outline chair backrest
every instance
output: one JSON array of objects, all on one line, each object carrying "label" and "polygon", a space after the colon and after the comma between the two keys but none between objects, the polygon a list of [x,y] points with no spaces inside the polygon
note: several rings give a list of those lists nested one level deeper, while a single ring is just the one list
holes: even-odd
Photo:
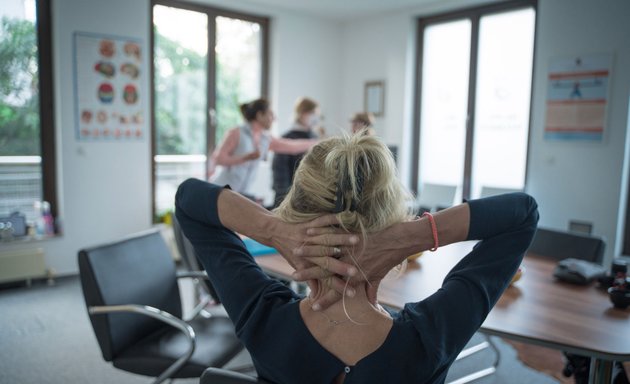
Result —
[{"label": "chair backrest", "polygon": [[567,232],[543,228],[538,228],[531,245],[528,251],[539,255],[557,260],[569,258],[574,258],[602,264],[605,248],[605,242],[603,238],[574,232]]},{"label": "chair backrest", "polygon": [[521,189],[509,188],[495,187],[489,186],[483,186],[481,187],[480,198],[481,198],[498,195],[508,193],[518,192],[522,192],[522,190]]},{"label": "chair backrest", "polygon": [[[177,219],[176,215],[172,215],[172,221],[173,231],[177,248],[180,254],[182,261],[187,269],[190,271],[202,271],[204,270],[197,257],[196,252],[192,244],[183,232]],[[221,302],[219,297],[212,283],[207,279],[203,279],[202,282],[208,293],[212,298],[216,304],[220,304]]]},{"label": "chair backrest", "polygon": [[424,183],[422,186],[417,199],[416,204],[423,209],[433,211],[449,207],[454,205],[457,190],[457,186],[453,185],[434,184],[430,183]]},{"label": "chair backrest", "polygon": [[[133,235],[115,242],[80,250],[78,255],[80,278],[87,307],[96,306],[134,304],[151,306],[168,312],[181,318],[181,301],[176,275],[175,265],[167,245],[157,229]],[[135,314],[118,313],[105,315],[89,315],[105,361],[111,361],[122,350],[157,330],[168,325],[148,317]]]},{"label": "chair backrest", "polygon": [[200,379],[200,384],[246,384],[250,383],[271,384],[261,379],[259,379],[236,372],[218,368],[211,368],[206,369],[202,375]]}]

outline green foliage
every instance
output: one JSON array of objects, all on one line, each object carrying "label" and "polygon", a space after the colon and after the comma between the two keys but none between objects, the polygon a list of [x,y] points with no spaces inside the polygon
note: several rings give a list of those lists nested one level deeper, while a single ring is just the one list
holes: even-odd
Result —
[{"label": "green foliage", "polygon": [[[155,69],[155,99],[156,145],[158,154],[178,154],[205,153],[205,120],[197,121],[194,115],[205,114],[205,93],[206,85],[204,81],[190,81],[199,78],[205,79],[207,61],[206,57],[186,48],[162,35],[154,27],[155,44],[154,57]],[[184,124],[195,129],[190,129],[186,132],[181,128]]]},{"label": "green foliage", "polygon": [[[158,154],[205,154],[207,116],[206,112],[207,88],[207,56],[199,54],[160,34],[158,29],[154,27],[155,41],[155,110],[157,137],[156,145]],[[217,60],[216,93],[217,126],[216,141],[221,140],[226,131],[241,122],[239,106],[240,77],[224,69],[226,65]]]},{"label": "green foliage", "polygon": [[230,75],[227,70],[224,70],[225,65],[219,61],[217,64],[217,100],[216,104],[217,114],[217,120],[216,135],[217,141],[223,138],[224,134],[231,128],[237,125],[242,119],[239,106],[240,104],[239,96],[240,80],[238,76]]},{"label": "green foliage", "polygon": [[0,23],[0,156],[25,155],[39,155],[40,151],[39,138],[39,89],[37,63],[37,40],[35,24],[26,20],[11,19],[3,17]]}]

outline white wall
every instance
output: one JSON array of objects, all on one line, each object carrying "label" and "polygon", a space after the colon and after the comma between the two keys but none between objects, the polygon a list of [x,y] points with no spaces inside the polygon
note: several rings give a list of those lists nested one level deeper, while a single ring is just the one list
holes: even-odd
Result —
[{"label": "white wall", "polygon": [[[127,1],[123,0],[58,0],[53,3],[53,25],[55,101],[58,158],[57,162],[61,217],[64,235],[55,239],[35,243],[2,245],[3,249],[44,248],[47,265],[60,274],[77,273],[77,251],[83,247],[95,245],[116,239],[124,235],[151,227],[151,186],[150,139],[140,142],[118,143],[88,143],[75,141],[73,99],[73,32],[78,31],[109,34],[139,38],[147,51],[149,47],[150,2],[146,0]],[[336,90],[328,85],[340,83],[340,72],[336,60],[342,49],[337,37],[340,33],[340,25],[335,22],[265,8],[245,7],[234,1],[222,0],[205,2],[226,8],[240,9],[271,17],[271,99],[278,116],[276,131],[280,134],[287,128],[292,117],[292,107],[297,97],[306,95],[320,101],[322,109],[331,122],[339,119],[339,97]],[[145,75],[149,73],[148,56],[141,69]],[[141,94],[149,95],[149,77]],[[149,132],[148,120],[144,132]]]},{"label": "white wall", "polygon": [[[607,1],[605,5],[595,0],[539,1],[538,28],[532,110],[532,126],[528,167],[527,190],[537,198],[541,211],[540,225],[556,228],[567,229],[569,220],[576,219],[585,220],[594,223],[594,232],[607,238],[606,261],[621,253],[619,241],[623,228],[617,217],[625,214],[625,197],[621,192],[626,183],[627,174],[622,173],[627,132],[628,102],[630,83],[630,46],[628,39],[630,28],[627,17],[630,13],[630,2],[622,0]],[[557,143],[542,140],[545,116],[546,72],[550,58],[561,56],[571,56],[591,53],[614,53],[613,69],[611,77],[605,141],[600,144]]]},{"label": "white wall", "polygon": [[[627,125],[630,75],[630,46],[627,42],[630,26],[625,19],[630,12],[630,1],[610,0],[603,7],[598,0],[539,0],[538,25],[527,190],[539,200],[541,215],[541,225],[565,229],[570,218],[594,222],[594,232],[608,238],[607,260],[619,253],[620,208],[625,206],[625,176],[623,172]],[[147,49],[149,41],[149,1],[56,0],[53,5],[55,108],[56,117],[60,205],[64,230],[63,237],[39,243],[2,245],[6,248],[45,248],[47,264],[61,274],[76,273],[76,253],[80,248],[111,240],[151,226],[150,141],[127,143],[78,143],[74,137],[72,74],[72,32],[77,31],[109,33],[142,39]],[[279,117],[274,132],[282,133],[291,121],[293,103],[298,96],[308,95],[320,101],[328,130],[347,129],[347,119],[353,113],[362,109],[364,81],[382,79],[386,81],[385,117],[377,121],[376,129],[388,144],[398,145],[403,158],[409,156],[411,130],[415,20],[419,16],[448,10],[457,6],[457,1],[434,2],[424,7],[341,24],[301,14],[252,6],[243,1],[206,0],[205,3],[270,16],[272,20],[270,81],[272,103]],[[542,140],[545,105],[545,74],[548,61],[553,56],[595,53],[611,51],[615,55],[605,143],[601,144],[551,143]],[[410,168],[408,162],[403,161],[402,173],[407,176]],[[144,62],[143,70],[148,74],[148,62]]]},{"label": "white wall", "polygon": [[[376,119],[375,126],[378,135],[388,144],[397,145],[399,150],[398,166],[404,182],[408,184],[411,167],[411,140],[413,111],[414,73],[416,41],[416,25],[418,17],[450,11],[461,7],[461,1],[446,1],[427,4],[407,10],[382,14],[375,17],[348,22],[344,25],[343,36],[344,55],[343,60],[343,87],[342,114],[348,116],[363,109],[364,83],[371,80],[385,80],[385,111],[384,116]],[[467,0],[466,6],[495,1]]]},{"label": "white wall", "polygon": [[[44,248],[47,266],[53,268],[59,275],[77,272],[77,252],[80,248],[111,240],[126,234],[148,228],[151,224],[150,142],[148,138],[141,142],[105,143],[76,142],[75,137],[73,74],[73,32],[78,31],[113,34],[143,39],[146,48],[149,16],[147,2],[127,2],[119,0],[115,2],[75,1],[54,1],[52,10],[53,22],[53,48],[55,116],[58,181],[63,236],[48,241],[12,246],[16,248]],[[146,56],[141,70],[148,74],[148,62]],[[148,95],[148,77],[145,88],[139,91],[139,95]],[[123,6],[127,8],[125,12],[117,12]],[[144,129],[149,132],[148,122]]]},{"label": "white wall", "polygon": [[[626,21],[630,12],[630,2],[623,0],[608,0],[605,5],[596,0],[539,0],[538,7],[531,131],[526,190],[538,199],[541,216],[540,225],[566,230],[570,219],[588,220],[594,224],[594,233],[607,237],[606,261],[620,253],[620,238],[617,234],[623,229],[621,215],[625,212],[625,175],[622,171],[626,139],[630,75],[630,24]],[[342,114],[349,114],[361,108],[363,82],[380,78],[386,81],[386,116],[377,122],[377,131],[388,143],[402,146],[404,157],[409,155],[412,111],[413,59],[415,21],[417,17],[453,9],[453,2],[436,4],[430,8],[416,9],[347,24],[344,29],[344,44],[343,80],[344,95]],[[545,114],[546,68],[551,57],[604,52],[615,54],[609,105],[606,138],[603,144],[556,143],[543,141],[543,129]],[[400,172],[407,177],[410,171],[408,159],[403,159]]]}]

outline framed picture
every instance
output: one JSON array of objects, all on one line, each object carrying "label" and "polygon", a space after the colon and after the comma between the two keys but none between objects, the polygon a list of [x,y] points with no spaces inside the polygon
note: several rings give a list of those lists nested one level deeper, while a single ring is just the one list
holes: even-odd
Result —
[{"label": "framed picture", "polygon": [[364,98],[364,110],[369,113],[372,113],[375,117],[384,116],[384,81],[370,81],[365,83]]}]

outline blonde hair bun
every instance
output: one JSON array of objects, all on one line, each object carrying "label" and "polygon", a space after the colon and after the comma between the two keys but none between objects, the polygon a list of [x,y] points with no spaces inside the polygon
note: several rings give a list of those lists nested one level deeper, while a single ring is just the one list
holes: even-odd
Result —
[{"label": "blonde hair bun", "polygon": [[285,199],[275,211],[278,216],[287,222],[298,223],[307,221],[327,213],[336,213],[343,227],[352,232],[364,233],[377,231],[395,223],[411,218],[410,204],[412,197],[399,180],[393,156],[387,146],[378,137],[355,134],[329,138],[315,145],[303,158],[295,173],[293,184]]}]

